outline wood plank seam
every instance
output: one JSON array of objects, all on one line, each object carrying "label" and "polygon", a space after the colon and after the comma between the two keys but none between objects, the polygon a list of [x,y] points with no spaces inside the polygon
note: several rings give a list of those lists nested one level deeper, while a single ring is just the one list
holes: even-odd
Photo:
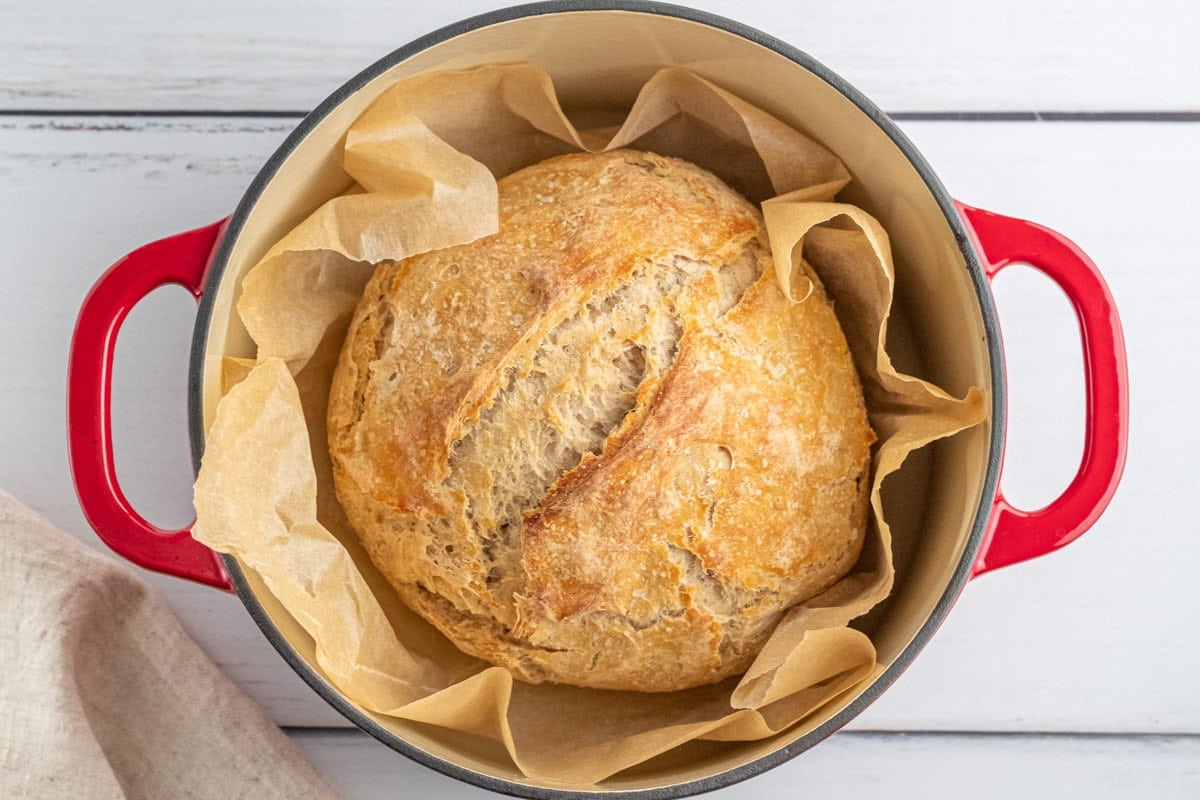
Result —
[{"label": "wood plank seam", "polygon": [[[998,111],[931,111],[911,110],[885,112],[893,121],[952,122],[1121,122],[1188,123],[1200,122],[1200,111],[1181,111],[1159,110],[1129,111],[1116,110],[1104,111],[1028,110]],[[304,118],[309,112],[302,110],[235,109],[54,109],[15,108],[0,110],[0,117],[121,117],[144,118],[201,118],[205,117],[249,119],[259,118],[276,119]]]},{"label": "wood plank seam", "polygon": [[[844,729],[834,733],[837,737],[881,740],[893,738],[992,739],[1014,740],[1033,739],[1084,741],[1116,741],[1133,740],[1145,742],[1189,740],[1200,743],[1200,733],[1194,732],[1086,731],[997,731],[976,729],[910,730],[894,730]],[[369,735],[355,726],[280,726],[280,730],[289,737],[366,737]]]}]

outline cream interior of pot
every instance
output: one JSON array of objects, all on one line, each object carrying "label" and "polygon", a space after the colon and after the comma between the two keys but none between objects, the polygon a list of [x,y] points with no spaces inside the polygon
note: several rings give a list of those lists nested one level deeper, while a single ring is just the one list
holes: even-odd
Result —
[{"label": "cream interior of pot", "polygon": [[[960,397],[973,385],[991,391],[987,337],[979,303],[954,236],[925,181],[900,149],[864,112],[826,82],[781,54],[727,31],[683,19],[631,11],[581,11],[520,18],[460,34],[401,61],[342,102],[300,142],[264,188],[236,241],[215,296],[204,364],[202,410],[207,430],[220,397],[222,357],[255,355],[253,345],[233,310],[241,277],[275,241],[327,199],[349,186],[336,158],[344,130],[390,83],[426,71],[523,60],[537,61],[551,73],[564,109],[572,116],[619,114],[630,107],[641,85],[663,65],[681,65],[735,93],[827,146],[845,162],[855,181],[840,197],[872,213],[890,233],[896,264],[896,306],[892,314],[888,348],[901,371],[924,377]],[[894,538],[896,585],[890,598],[857,624],[873,638],[881,664],[890,666],[927,622],[959,564],[980,503],[989,457],[990,426],[981,425],[918,451],[883,487]],[[851,695],[770,740],[729,744],[692,744],[607,780],[601,789],[625,791],[667,786],[710,777],[736,768],[788,745],[828,720],[853,699]],[[396,719],[376,716],[378,724],[419,749],[472,771],[526,785],[532,783],[515,770],[500,745]],[[249,581],[275,627],[301,657],[314,664],[312,640],[249,572]],[[412,32],[397,32],[397,40],[409,38]]]}]

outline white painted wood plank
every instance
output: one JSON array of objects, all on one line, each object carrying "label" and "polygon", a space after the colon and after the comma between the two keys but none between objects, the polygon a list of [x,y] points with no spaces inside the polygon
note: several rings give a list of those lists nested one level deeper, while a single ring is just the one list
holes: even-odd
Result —
[{"label": "white painted wood plank", "polygon": [[[1198,360],[1186,345],[1200,292],[1200,262],[1190,241],[1194,212],[1186,177],[1200,174],[1196,126],[991,124],[983,127],[928,124],[904,126],[956,196],[969,203],[1040,222],[1070,235],[1101,266],[1120,308],[1126,335],[1132,391],[1131,441],[1124,481],[1107,513],[1092,531],[1065,551],[983,577],[967,587],[960,604],[910,673],[859,721],[864,726],[894,728],[953,728],[964,720],[988,729],[1196,731],[1200,700],[1189,677],[1200,673],[1200,628],[1190,616],[1200,605],[1200,584],[1176,569],[1197,551],[1195,520],[1183,510],[1196,485],[1192,458],[1200,437],[1188,421]],[[1009,444],[1003,490],[1030,509],[1054,498],[1073,476],[1082,447],[1082,375],[1075,323],[1064,298],[1047,281],[1011,269],[997,293],[1010,371]]]},{"label": "white painted wood plank", "polygon": [[[1137,797],[1192,798],[1200,795],[1200,740],[1194,737],[1118,737],[890,734],[841,733],[773,770],[705,796],[725,800],[793,800],[798,797],[887,798],[891,800],[917,800],[962,796],[978,800],[1010,800],[1015,797],[1053,797],[1057,800],[1124,800]],[[306,753],[319,773],[349,800],[391,799],[398,796],[442,798],[446,800],[483,800],[496,795],[453,779],[410,761],[358,732],[293,732],[292,738]]]},{"label": "white painted wood plank", "polygon": [[[1200,6],[1191,0],[1145,0],[1134,7],[1118,0],[1013,0],[1003,3],[964,3],[952,0],[810,2],[799,5],[788,1],[694,0],[693,6],[755,26],[817,57],[888,110],[1195,110],[1200,107]],[[410,40],[461,19],[510,4],[502,0],[446,0],[436,3],[361,0],[352,4],[315,0],[212,0],[205,2],[130,0],[116,5],[49,0],[36,3],[7,3],[0,16],[0,108],[69,109],[309,109],[359,70]]]},{"label": "white painted wood plank", "polygon": [[[137,245],[227,216],[258,167],[292,127],[294,122],[65,120],[0,120],[0,243],[5,281],[0,303],[0,486],[96,548],[104,549],[79,512],[68,470],[65,435],[65,391],[67,352],[77,310],[92,283],[108,265]],[[114,437],[119,477],[132,503],[154,523],[171,527],[187,524],[192,517],[186,413],[186,372],[195,304],[183,290],[169,288],[154,293],[131,314],[118,345],[114,381]],[[312,694],[265,640],[234,596],[137,569],[161,590],[191,632],[224,670],[282,724],[343,724],[343,719]]]},{"label": "white painted wood plank", "polygon": [[[1197,256],[1185,233],[1193,228],[1190,176],[1200,175],[1195,125],[912,123],[905,125],[956,195],[968,202],[1038,220],[1071,234],[1104,267],[1125,317],[1133,379],[1133,440],[1125,482],[1109,513],[1087,537],[1060,554],[984,577],[969,587],[949,620],[908,673],[854,724],[858,729],[1200,732],[1200,696],[1192,684],[1200,669],[1200,638],[1193,614],[1200,605],[1200,586],[1193,574],[1200,543],[1187,501],[1195,486],[1192,454],[1200,444],[1200,434],[1188,424],[1195,355],[1186,343],[1200,286]],[[0,119],[0,251],[5,257],[6,288],[0,294],[0,484],[87,542],[99,547],[77,510],[67,474],[63,414],[66,351],[78,303],[103,268],[135,245],[212,220],[231,210],[254,171],[291,127],[291,121],[218,120]],[[191,516],[185,416],[185,372],[193,309],[183,292],[165,290],[135,309],[118,348],[115,397],[118,465],[134,504],[162,524],[181,524]],[[999,298],[1010,353],[1014,401],[1006,492],[1031,505],[1047,498],[1070,477],[1078,451],[1078,359],[1069,315],[1042,280],[1012,278]],[[157,576],[153,580],[212,657],[283,725],[337,725],[343,722],[290,673],[231,596]],[[1041,385],[1064,399],[1045,412],[1032,400]]]}]

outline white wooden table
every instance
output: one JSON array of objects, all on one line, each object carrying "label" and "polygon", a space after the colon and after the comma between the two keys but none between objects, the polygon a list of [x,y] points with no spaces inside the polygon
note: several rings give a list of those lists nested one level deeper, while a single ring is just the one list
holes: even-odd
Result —
[{"label": "white wooden table", "polygon": [[[806,2],[707,0],[697,6],[749,23],[810,52],[895,115],[956,196],[973,204],[1042,222],[1071,235],[1103,268],[1124,316],[1132,382],[1132,431],[1125,482],[1108,512],[1089,535],[1059,554],[983,577],[968,587],[949,620],[902,679],[845,731],[789,764],[717,794],[726,798],[857,797],[1200,797],[1200,524],[1197,512],[1196,348],[1190,344],[1200,293],[1196,188],[1200,180],[1200,7],[1192,0],[1109,1],[1029,0],[984,5],[948,0]],[[0,486],[98,548],[76,505],[66,464],[64,402],[66,352],[76,310],[89,285],[110,262],[140,244],[229,214],[256,170],[306,111],[362,67],[419,34],[503,3],[480,0],[322,2],[318,0],[223,0],[105,4],[45,0],[0,5],[0,245],[5,280],[0,303]],[[292,674],[233,597],[173,579],[149,575],[211,657],[307,750],[320,772],[352,799],[409,796],[482,797],[485,793],[419,767],[351,728]],[[1051,500],[1075,472],[1082,441],[1082,379],[1075,324],[1065,300],[1045,278],[1010,269],[995,286],[1009,354],[1012,403],[1005,493],[1028,508]],[[129,497],[154,522],[178,526],[191,519],[185,381],[194,304],[181,290],[157,292],[135,309],[118,345],[114,400],[118,466]]]}]

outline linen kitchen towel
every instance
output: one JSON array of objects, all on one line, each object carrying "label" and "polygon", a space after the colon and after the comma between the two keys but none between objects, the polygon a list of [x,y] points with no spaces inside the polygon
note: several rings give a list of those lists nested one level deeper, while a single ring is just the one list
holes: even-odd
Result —
[{"label": "linen kitchen towel", "polygon": [[93,551],[0,490],[0,798],[241,799],[329,800],[336,797],[282,732],[208,659],[149,585],[109,557]]}]

